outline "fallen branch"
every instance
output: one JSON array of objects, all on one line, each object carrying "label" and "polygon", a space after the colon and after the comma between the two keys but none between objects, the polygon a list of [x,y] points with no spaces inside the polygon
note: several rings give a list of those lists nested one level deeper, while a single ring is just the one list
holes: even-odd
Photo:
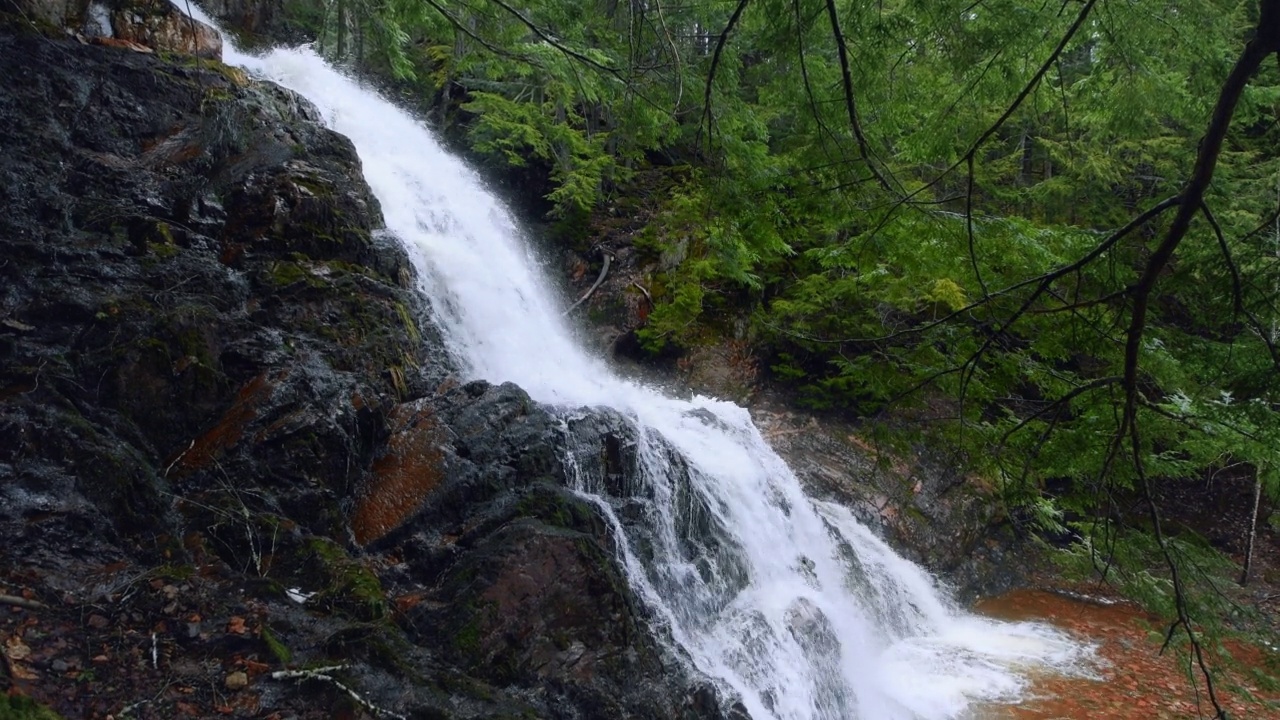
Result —
[{"label": "fallen branch", "polygon": [[408,720],[405,716],[389,711],[374,704],[328,673],[339,671],[347,669],[347,665],[335,665],[303,670],[283,670],[274,672],[269,676],[275,680],[318,680],[326,682],[345,692],[359,704],[372,713],[400,720]]},{"label": "fallen branch", "polygon": [[0,604],[10,605],[27,609],[36,610],[43,609],[45,605],[37,601],[15,596],[0,594]]},{"label": "fallen branch", "polygon": [[116,716],[117,717],[123,719],[131,716],[134,711],[151,702],[150,698],[138,701],[122,708]]},{"label": "fallen branch", "polygon": [[592,296],[605,279],[609,270],[612,256],[607,252],[603,252],[604,262],[600,273],[596,280],[584,295],[562,313],[562,315],[566,316]]}]

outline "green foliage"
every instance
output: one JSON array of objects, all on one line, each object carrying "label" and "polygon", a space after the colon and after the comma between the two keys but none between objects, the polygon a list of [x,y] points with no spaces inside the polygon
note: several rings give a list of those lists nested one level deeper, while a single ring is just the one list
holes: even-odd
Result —
[{"label": "green foliage", "polygon": [[[1149,612],[1160,618],[1176,617],[1176,593],[1161,550],[1151,534],[1115,527],[1100,532],[1100,528],[1080,526],[1086,540],[1056,556],[1066,572],[1083,577],[1102,574],[1127,596],[1136,600]],[[1229,622],[1240,622],[1247,611],[1215,588],[1227,586],[1234,581],[1235,567],[1202,538],[1190,532],[1168,538],[1167,544],[1172,554],[1179,559],[1186,569],[1192,569],[1207,581],[1186,586],[1184,592],[1189,592],[1188,604],[1206,611],[1200,616],[1221,633]]]}]

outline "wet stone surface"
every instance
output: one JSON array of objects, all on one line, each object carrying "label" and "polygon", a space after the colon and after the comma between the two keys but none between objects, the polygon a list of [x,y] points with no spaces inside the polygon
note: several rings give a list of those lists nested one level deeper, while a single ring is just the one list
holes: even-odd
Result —
[{"label": "wet stone surface", "polygon": [[376,231],[382,220],[349,140],[325,129],[307,100],[224,66],[78,43],[0,22],[0,261],[0,692],[34,696],[66,717],[185,717],[334,718],[374,714],[331,681],[297,674],[317,667],[388,713],[417,718],[716,718],[722,713],[715,693],[664,655],[620,575],[606,527],[593,509],[566,491],[562,425],[516,387],[458,382],[399,246]]}]

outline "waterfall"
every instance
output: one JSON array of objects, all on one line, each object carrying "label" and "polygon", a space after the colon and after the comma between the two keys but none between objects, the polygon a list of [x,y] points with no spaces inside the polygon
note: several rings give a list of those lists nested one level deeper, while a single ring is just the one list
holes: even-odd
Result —
[{"label": "waterfall", "polygon": [[635,433],[625,451],[638,472],[627,493],[611,492],[600,467],[599,450],[568,454],[579,491],[613,524],[628,580],[676,651],[747,708],[755,720],[896,720],[970,717],[975,703],[1017,701],[1031,671],[1069,671],[1084,664],[1089,651],[1046,625],[1002,623],[966,614],[948,600],[925,570],[900,557],[841,506],[808,498],[785,462],[771,450],[743,407],[706,397],[678,399],[620,377],[581,347],[562,318],[562,310],[517,222],[464,163],[447,153],[422,123],[333,69],[307,48],[273,51],[260,57],[244,55],[227,42],[224,59],[305,95],[319,108],[330,127],[352,138],[368,181],[381,203],[388,231],[406,245],[451,351],[467,375],[496,382],[512,381],[559,414],[567,429],[595,408],[609,408],[627,419]]}]

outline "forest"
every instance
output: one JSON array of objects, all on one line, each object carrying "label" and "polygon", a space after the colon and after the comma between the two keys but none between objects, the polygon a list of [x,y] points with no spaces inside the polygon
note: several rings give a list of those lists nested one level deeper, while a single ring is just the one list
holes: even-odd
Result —
[{"label": "forest", "polygon": [[[331,58],[393,82],[405,97],[428,98],[435,117],[486,164],[539,178],[548,223],[567,242],[587,243],[601,217],[642,214],[648,220],[633,240],[655,263],[648,288],[654,305],[639,339],[649,353],[670,353],[730,336],[746,339],[777,381],[815,408],[859,418],[889,448],[925,441],[948,449],[957,464],[992,483],[1008,517],[1026,532],[1053,544],[1065,563],[1114,584],[1168,618],[1167,642],[1181,644],[1208,674],[1201,648],[1223,633],[1251,626],[1220,585],[1249,583],[1254,537],[1280,497],[1280,0],[879,0],[330,0],[291,0],[285,12]],[[1249,482],[1254,499],[1243,562],[1228,560],[1202,537],[1163,517],[1157,497],[1169,483],[1212,483],[1221,476]]]}]

